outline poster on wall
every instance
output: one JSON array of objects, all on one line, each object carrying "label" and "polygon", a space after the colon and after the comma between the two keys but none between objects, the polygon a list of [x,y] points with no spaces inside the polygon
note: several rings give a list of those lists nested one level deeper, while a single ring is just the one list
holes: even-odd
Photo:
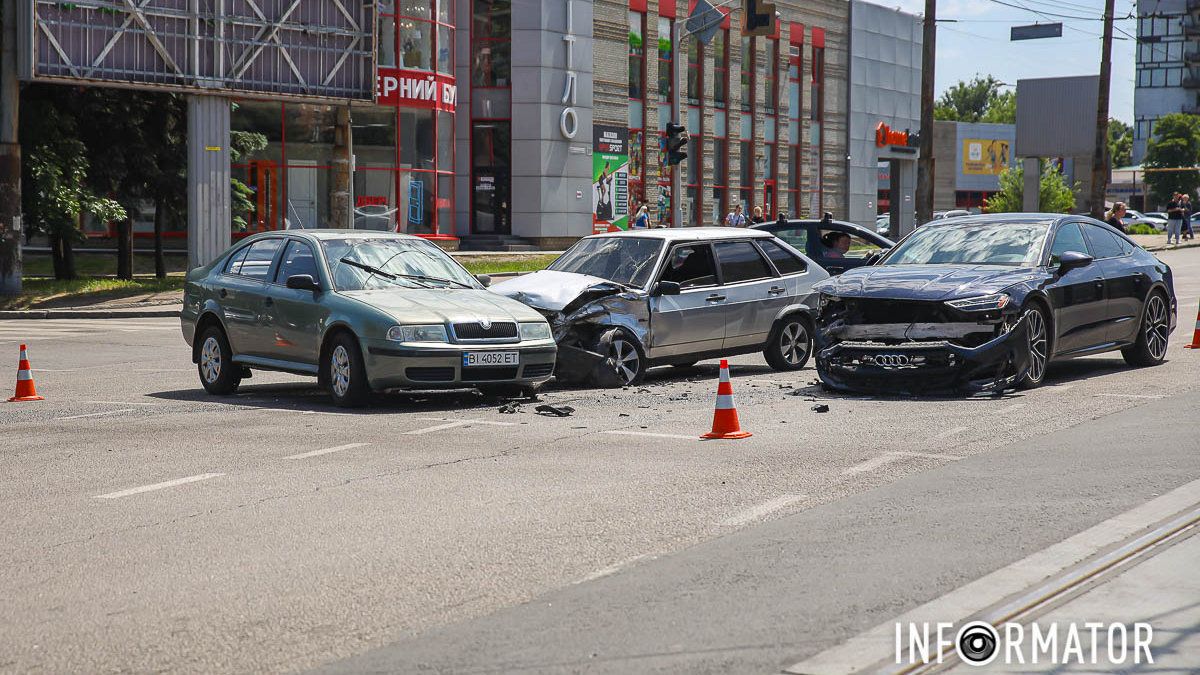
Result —
[{"label": "poster on wall", "polygon": [[1011,158],[1010,149],[1010,141],[1001,139],[963,139],[961,171],[965,175],[998,175],[1010,165]]},{"label": "poster on wall", "polygon": [[598,233],[629,229],[629,176],[628,131],[625,127],[593,125],[593,159],[592,208],[594,232]]}]

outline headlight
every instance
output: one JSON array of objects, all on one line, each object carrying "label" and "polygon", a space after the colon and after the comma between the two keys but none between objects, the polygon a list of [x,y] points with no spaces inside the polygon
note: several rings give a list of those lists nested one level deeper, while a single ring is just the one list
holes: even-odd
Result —
[{"label": "headlight", "polygon": [[991,295],[947,301],[946,304],[956,309],[964,311],[997,311],[1002,309],[1008,305],[1011,300],[1010,296],[1006,294],[995,294]]},{"label": "headlight", "polygon": [[406,342],[448,342],[448,336],[444,325],[420,325],[394,326],[388,330],[386,337],[389,341]]},{"label": "headlight", "polygon": [[551,336],[550,326],[544,322],[533,322],[529,323],[519,323],[520,340],[538,340],[549,339]]}]

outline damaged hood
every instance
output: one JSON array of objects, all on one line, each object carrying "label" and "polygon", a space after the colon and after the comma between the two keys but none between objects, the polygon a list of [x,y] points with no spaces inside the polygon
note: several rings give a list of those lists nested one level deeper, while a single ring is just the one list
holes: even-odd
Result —
[{"label": "damaged hood", "polygon": [[939,301],[998,293],[1016,284],[1039,278],[1044,275],[1036,269],[978,265],[884,265],[852,269],[841,275],[823,281],[814,286],[814,290],[825,294],[845,297]]},{"label": "damaged hood", "polygon": [[598,287],[620,293],[623,287],[610,281],[597,277],[574,273],[549,270],[542,270],[503,281],[490,286],[490,291],[513,299],[532,307],[549,311],[561,311],[588,290]]},{"label": "damaged hood", "polygon": [[340,294],[379,309],[391,315],[401,323],[426,323],[435,324],[461,322],[473,322],[485,318],[495,321],[539,321],[543,318],[530,308],[518,302],[482,290],[466,289],[376,289],[357,291],[339,291]]}]

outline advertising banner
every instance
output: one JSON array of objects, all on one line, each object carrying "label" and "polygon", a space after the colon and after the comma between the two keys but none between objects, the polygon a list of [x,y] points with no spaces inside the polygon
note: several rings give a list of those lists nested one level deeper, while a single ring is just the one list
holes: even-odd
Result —
[{"label": "advertising banner", "polygon": [[593,125],[593,159],[592,208],[594,232],[598,233],[629,229],[630,224],[629,201],[629,160],[628,131],[625,127]]},{"label": "advertising banner", "polygon": [[969,138],[963,140],[961,170],[964,175],[993,175],[997,176],[1010,165],[1011,156],[1010,149],[1010,141],[1003,139],[975,139]]},{"label": "advertising banner", "polygon": [[425,71],[381,67],[377,70],[376,93],[375,97],[377,104],[403,107],[433,109],[453,112],[456,106],[457,90],[454,77]]}]

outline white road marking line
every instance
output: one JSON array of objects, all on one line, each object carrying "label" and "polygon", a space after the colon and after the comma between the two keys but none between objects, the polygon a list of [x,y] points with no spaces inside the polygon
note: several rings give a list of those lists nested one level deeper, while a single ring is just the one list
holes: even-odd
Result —
[{"label": "white road marking line", "polygon": [[685,440],[701,440],[699,435],[693,436],[659,433],[622,430],[607,430],[602,432],[603,434],[621,435],[638,436],[656,438],[678,439]]},{"label": "white road marking line", "polygon": [[157,406],[162,404],[155,402],[141,402],[119,401],[85,401],[82,403],[93,404],[129,405],[148,406]]},{"label": "white road marking line", "polygon": [[371,445],[368,443],[352,443],[343,445],[316,450],[284,457],[281,459],[290,460],[295,460],[324,455],[346,450]]},{"label": "white road marking line", "polygon": [[71,420],[104,416],[133,411],[135,409],[129,408],[115,410],[70,416],[59,417],[55,420]]},{"label": "white road marking line", "polygon": [[1114,393],[1098,393],[1097,396],[1124,398],[1147,399],[1159,399],[1164,398],[1164,395],[1150,395],[1136,394]]},{"label": "white road marking line", "polygon": [[126,369],[126,372],[149,373],[179,372],[193,372],[193,369],[189,368],[184,369],[166,368],[157,368],[153,369]]},{"label": "white road marking line", "polygon": [[614,564],[593,572],[573,583],[578,584],[593,581],[614,574],[631,565],[650,556],[643,554]]},{"label": "white road marking line", "polygon": [[785,495],[746,510],[722,521],[721,525],[727,527],[738,527],[760,519],[770,514],[806,498],[806,495]]},{"label": "white road marking line", "polygon": [[955,620],[974,615],[1011,596],[1027,590],[1102,550],[1145,531],[1155,524],[1195,505],[1200,499],[1200,480],[1196,480],[1001,569],[975,580],[906,613],[888,620],[836,646],[785,669],[785,673],[849,674],[865,671],[877,663],[894,657],[895,626],[901,624]]},{"label": "white road marking line", "polygon": [[872,458],[844,470],[841,475],[849,475],[867,472],[907,457],[918,458],[948,460],[957,460],[962,458],[956,455],[945,455],[915,452],[888,452],[876,457]]},{"label": "white road marking line", "polygon": [[1074,388],[1075,385],[1071,384],[1060,384],[1056,385],[1050,385],[1045,388],[1048,389],[1052,389],[1056,391],[1066,391]]},{"label": "white road marking line", "polygon": [[469,425],[469,422],[461,421],[455,421],[415,430],[404,432],[405,435],[419,435],[457,428]]},{"label": "white road marking line", "polygon": [[486,420],[464,419],[459,419],[439,417],[421,417],[413,419],[427,421],[456,422],[466,424],[472,424],[496,426],[516,426],[518,423],[510,422],[494,421]]},{"label": "white road marking line", "polygon": [[96,496],[97,499],[115,499],[142,493],[159,490],[180,485],[201,481],[226,475],[223,473],[207,473],[159,483],[137,487],[121,491]]},{"label": "white road marking line", "polygon": [[1006,414],[1010,413],[1015,412],[1025,407],[1026,404],[1022,403],[1016,403],[998,410],[994,411],[994,414]]},{"label": "white road marking line", "polygon": [[960,426],[958,427],[954,427],[932,437],[935,440],[942,440],[961,433],[968,430],[968,427],[964,426]]}]

